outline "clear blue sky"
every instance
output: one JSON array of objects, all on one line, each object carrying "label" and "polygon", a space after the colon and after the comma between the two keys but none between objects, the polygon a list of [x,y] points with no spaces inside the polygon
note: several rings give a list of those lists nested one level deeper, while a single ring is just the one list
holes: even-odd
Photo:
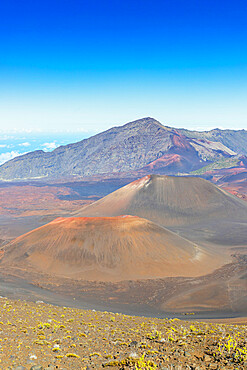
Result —
[{"label": "clear blue sky", "polygon": [[41,129],[98,131],[146,116],[152,116],[166,124],[181,127],[201,129],[210,129],[214,127],[233,128],[247,128],[247,1],[189,0],[130,0],[99,1],[67,0],[1,0],[0,5],[0,129]]}]

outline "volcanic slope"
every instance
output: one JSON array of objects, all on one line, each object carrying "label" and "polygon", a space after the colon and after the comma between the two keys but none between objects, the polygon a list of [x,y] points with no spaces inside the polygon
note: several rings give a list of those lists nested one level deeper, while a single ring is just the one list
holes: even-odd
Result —
[{"label": "volcanic slope", "polygon": [[6,180],[40,178],[57,178],[72,176],[86,176],[103,175],[114,176],[121,173],[134,176],[137,170],[145,174],[155,172],[168,174],[185,173],[196,170],[212,162],[227,158],[235,158],[237,153],[220,142],[212,142],[208,140],[188,137],[181,135],[177,129],[164,126],[153,118],[147,117],[121,126],[112,128],[82,141],[57,148],[51,152],[45,152],[41,150],[28,153],[13,159],[0,166],[0,180]]},{"label": "volcanic slope", "polygon": [[247,203],[221,189],[215,185],[203,179],[194,177],[180,177],[151,175],[135,181],[119,189],[96,202],[77,211],[74,215],[82,217],[113,216],[124,214],[134,215],[145,218],[162,226],[168,227],[179,233],[189,239],[198,242],[204,241],[227,245],[247,245]]},{"label": "volcanic slope", "polygon": [[154,278],[170,276],[197,276],[212,271],[223,263],[222,256],[209,254],[200,247],[157,225],[142,218],[130,216],[121,216],[112,218],[59,218],[14,240],[5,247],[1,263],[2,268],[9,269],[23,269],[23,272],[40,272],[77,279],[108,281],[114,281],[147,278]]}]

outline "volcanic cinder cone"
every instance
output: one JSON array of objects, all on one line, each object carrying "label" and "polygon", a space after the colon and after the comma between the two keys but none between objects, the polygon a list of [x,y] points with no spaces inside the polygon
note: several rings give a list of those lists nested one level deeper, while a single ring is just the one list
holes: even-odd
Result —
[{"label": "volcanic cinder cone", "polygon": [[1,261],[1,266],[16,267],[30,271],[39,271],[51,274],[74,278],[92,280],[113,281],[129,279],[152,278],[171,276],[197,276],[211,271],[222,263],[221,258],[216,255],[211,255],[198,246],[159,226],[142,218],[130,216],[122,216],[110,218],[59,218],[48,224],[19,237],[7,245]]},{"label": "volcanic cinder cone", "polygon": [[128,214],[140,216],[166,226],[173,225],[180,225],[189,224],[196,221],[222,218],[226,219],[233,218],[235,221],[241,219],[247,220],[247,204],[241,200],[235,197],[206,180],[200,178],[190,177],[181,177],[153,175],[146,176],[127,185],[88,206],[84,207],[76,212],[75,215],[80,216],[94,217],[101,216],[116,216],[122,214]]}]

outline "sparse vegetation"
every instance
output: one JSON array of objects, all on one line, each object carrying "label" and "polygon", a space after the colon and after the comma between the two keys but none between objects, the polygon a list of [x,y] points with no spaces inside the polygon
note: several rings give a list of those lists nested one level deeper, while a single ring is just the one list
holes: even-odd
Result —
[{"label": "sparse vegetation", "polygon": [[237,165],[239,161],[239,159],[235,157],[231,158],[227,158],[220,160],[214,162],[199,169],[195,171],[193,171],[189,174],[196,175],[201,175],[207,172],[207,171],[211,171],[217,169],[229,168],[233,167]]},{"label": "sparse vegetation", "polygon": [[63,307],[56,307],[40,303],[29,303],[21,301],[11,301],[5,298],[0,298],[0,369],[18,369],[18,366],[24,366],[20,369],[98,369],[102,368],[143,370],[174,369],[245,369],[247,364],[247,351],[246,347],[247,327],[243,325],[230,325],[183,321],[176,319],[162,319],[135,317],[107,312],[74,309]]}]

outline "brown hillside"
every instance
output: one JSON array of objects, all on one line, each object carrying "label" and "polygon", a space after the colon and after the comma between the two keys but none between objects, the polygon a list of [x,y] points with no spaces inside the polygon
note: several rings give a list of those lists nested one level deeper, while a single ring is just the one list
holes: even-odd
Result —
[{"label": "brown hillside", "polygon": [[153,175],[144,177],[125,186],[88,206],[85,206],[74,214],[78,216],[116,216],[122,214],[128,214],[146,218],[164,226],[175,225],[184,225],[204,220],[221,218],[247,221],[247,205],[243,202],[225,191],[203,179],[194,177],[179,177]]},{"label": "brown hillside", "polygon": [[237,246],[247,246],[247,203],[206,180],[195,177],[181,177],[153,175],[146,176],[123,187],[92,204],[79,209],[74,215],[79,216],[95,217],[100,216],[117,216],[123,214],[135,215],[150,220],[161,226],[167,227],[188,239],[198,243],[211,244],[214,248],[216,244],[228,247]]},{"label": "brown hillside", "polygon": [[130,279],[153,278],[169,276],[198,276],[213,270],[223,263],[220,257],[207,253],[200,247],[153,223],[138,217],[124,216],[109,218],[59,218],[48,224],[19,237],[5,247],[5,252],[1,262],[2,266],[33,271],[37,270],[49,274],[81,279],[111,281]]}]

